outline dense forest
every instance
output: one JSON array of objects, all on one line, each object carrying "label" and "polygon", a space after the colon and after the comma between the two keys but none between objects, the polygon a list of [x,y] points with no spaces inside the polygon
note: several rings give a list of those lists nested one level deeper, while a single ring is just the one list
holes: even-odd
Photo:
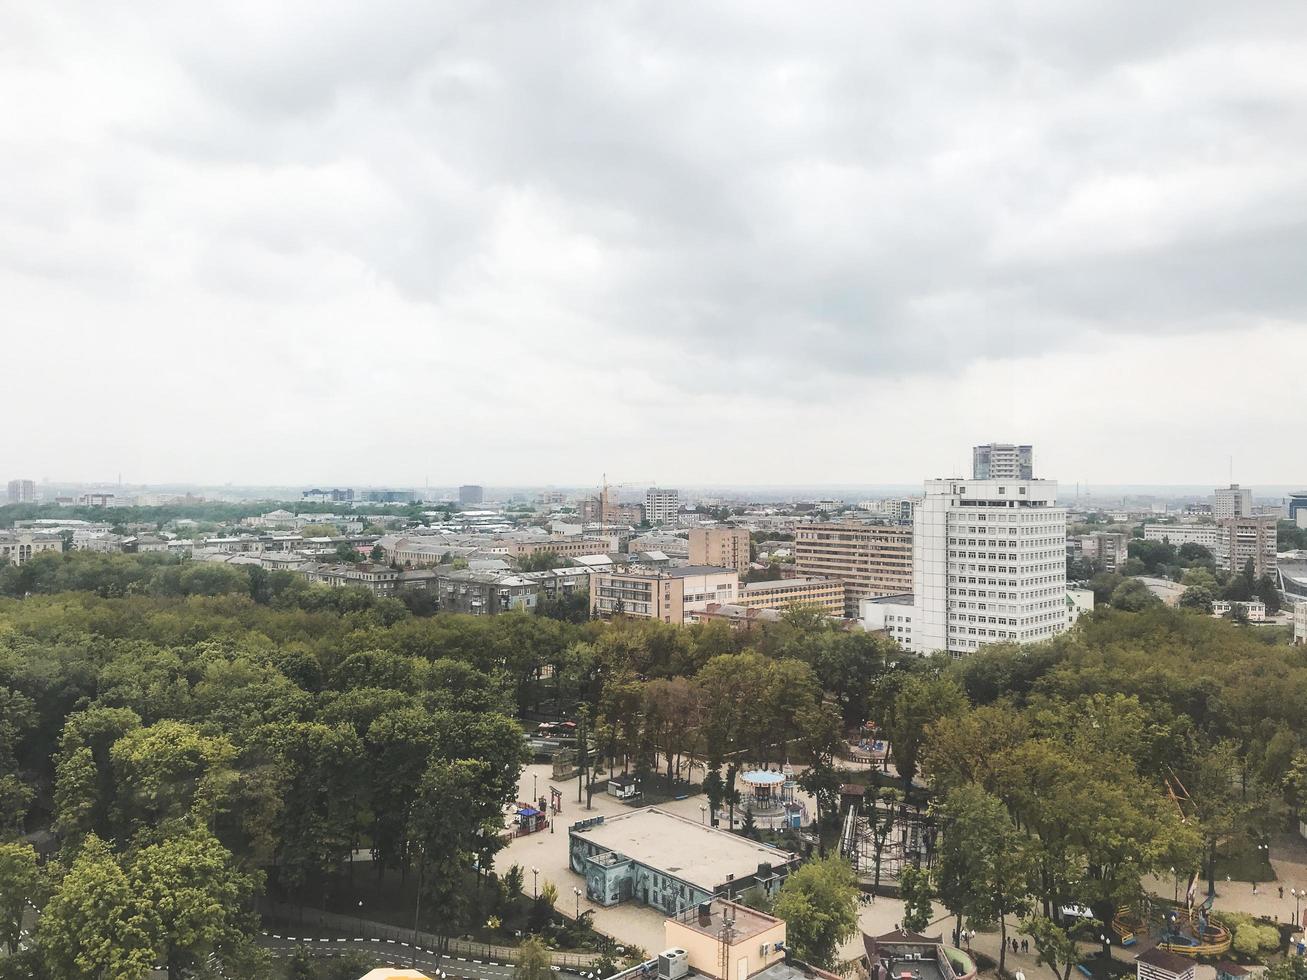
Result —
[{"label": "dense forest", "polygon": [[773,628],[738,633],[719,623],[685,628],[640,621],[583,624],[523,613],[484,618],[431,614],[364,592],[308,587],[277,575],[155,556],[44,555],[0,575],[0,708],[0,940],[15,949],[24,898],[43,909],[32,949],[0,961],[0,975],[132,978],[159,961],[176,977],[222,964],[228,976],[260,975],[251,899],[266,892],[291,902],[320,905],[347,855],[360,847],[421,882],[423,927],[455,935],[464,923],[467,875],[492,873],[504,806],[513,801],[524,756],[523,719],[577,717],[590,732],[578,759],[584,774],[602,760],[652,780],[694,777],[717,807],[736,802],[735,774],[742,766],[791,761],[817,800],[823,845],[832,842],[838,816],[844,738],[873,718],[889,737],[904,786],[927,780],[943,835],[932,890],[960,914],[993,916],[996,894],[1057,949],[1050,909],[1075,899],[1104,912],[1138,895],[1143,878],[1173,865],[1213,871],[1221,853],[1281,828],[1307,800],[1307,656],[1248,627],[1168,608],[1094,613],[1070,634],[1031,648],[994,647],[961,661],[908,657],[884,636],[839,630],[813,609],[793,609]]}]

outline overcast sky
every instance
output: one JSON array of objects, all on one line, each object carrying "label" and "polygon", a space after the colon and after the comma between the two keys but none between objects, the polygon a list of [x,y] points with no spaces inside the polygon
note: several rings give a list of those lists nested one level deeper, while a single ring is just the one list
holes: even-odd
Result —
[{"label": "overcast sky", "polygon": [[976,441],[1033,441],[1042,477],[1103,483],[1219,483],[1229,464],[1244,483],[1307,483],[1307,3],[1202,2],[854,3],[317,3],[0,4],[0,315],[3,350],[0,475],[73,480],[414,484],[620,481],[709,484],[912,482],[962,470]]}]

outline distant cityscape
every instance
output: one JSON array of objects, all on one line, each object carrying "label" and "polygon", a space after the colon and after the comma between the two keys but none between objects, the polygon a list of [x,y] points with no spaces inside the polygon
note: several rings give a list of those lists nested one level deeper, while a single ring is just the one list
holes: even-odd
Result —
[{"label": "distant cityscape", "polygon": [[[1132,556],[1141,547],[1206,555],[1212,570],[1227,579],[1242,575],[1277,592],[1269,604],[1261,594],[1209,600],[1213,613],[1295,624],[1298,643],[1307,637],[1307,553],[1283,536],[1307,533],[1307,491],[1260,492],[1236,483],[1202,492],[1106,496],[1037,476],[1033,445],[990,442],[973,447],[970,477],[925,480],[919,492],[860,497],[717,493],[601,481],[591,488],[497,488],[474,484],[433,488],[315,486],[259,495],[257,490],[186,492],[116,486],[71,487],[26,479],[8,480],[7,503],[39,510],[39,516],[16,516],[0,536],[0,557],[15,565],[48,550],[175,554],[206,562],[257,565],[334,587],[356,586],[384,596],[421,591],[438,610],[484,615],[535,608],[539,602],[583,602],[590,618],[625,616],[678,624],[722,621],[736,629],[776,620],[790,607],[810,606],[849,625],[888,634],[907,652],[962,656],[994,642],[1032,643],[1059,635],[1095,606],[1094,575],[1130,575],[1166,604],[1178,604],[1189,587]],[[218,504],[249,505],[275,500],[281,506],[216,523],[184,515],[187,508]],[[149,516],[150,509],[178,512],[164,521]]]}]

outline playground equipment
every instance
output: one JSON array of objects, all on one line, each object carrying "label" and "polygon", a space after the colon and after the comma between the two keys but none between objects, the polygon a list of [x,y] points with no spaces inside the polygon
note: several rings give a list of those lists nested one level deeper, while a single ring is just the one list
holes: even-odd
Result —
[{"label": "playground equipment", "polygon": [[768,815],[777,811],[783,807],[784,803],[792,801],[793,797],[792,790],[788,790],[784,773],[770,770],[754,770],[741,773],[741,778],[748,788],[748,796],[746,803],[756,815]]},{"label": "playground equipment", "polygon": [[1191,957],[1217,956],[1226,953],[1231,947],[1231,933],[1227,928],[1210,919],[1211,899],[1199,906],[1179,907],[1146,899],[1136,905],[1120,907],[1112,923],[1112,928],[1120,938],[1122,945],[1127,946],[1146,938],[1157,938],[1156,947],[1167,951]]}]

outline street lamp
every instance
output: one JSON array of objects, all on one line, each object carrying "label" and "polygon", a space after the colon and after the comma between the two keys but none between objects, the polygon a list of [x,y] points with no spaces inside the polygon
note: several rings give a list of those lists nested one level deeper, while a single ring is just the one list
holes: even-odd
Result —
[{"label": "street lamp", "polygon": [[1300,908],[1301,902],[1306,893],[1302,890],[1295,888],[1289,889],[1295,900],[1295,906],[1294,925],[1296,929],[1301,926]]},{"label": "street lamp", "polygon": [[1173,865],[1170,869],[1174,879],[1173,904],[1178,905],[1178,874],[1175,867]]},{"label": "street lamp", "polygon": [[700,804],[699,808],[701,812],[701,825],[706,823],[706,812],[707,808],[705,804]]},{"label": "street lamp", "polygon": [[538,792],[538,774],[533,772],[533,803],[539,799]]},{"label": "street lamp", "polygon": [[583,893],[579,888],[573,887],[573,891],[576,897],[576,918],[579,923],[580,916],[580,899]]},{"label": "street lamp", "polygon": [[540,872],[540,868],[532,866],[531,870],[533,875],[533,899],[538,899],[538,876]]}]

